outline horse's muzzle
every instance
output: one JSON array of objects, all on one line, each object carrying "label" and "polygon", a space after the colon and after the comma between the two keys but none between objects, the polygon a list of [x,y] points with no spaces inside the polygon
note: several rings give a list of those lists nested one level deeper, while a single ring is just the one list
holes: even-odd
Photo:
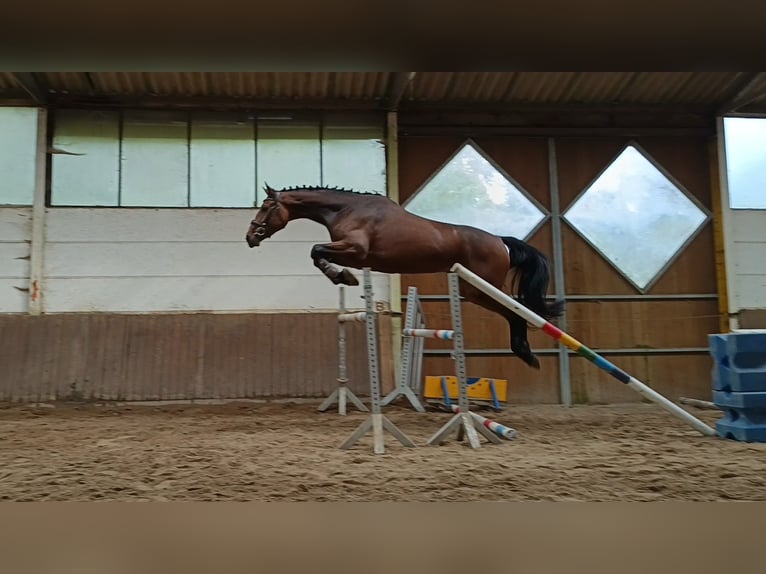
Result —
[{"label": "horse's muzzle", "polygon": [[256,247],[259,246],[260,242],[261,242],[262,236],[258,236],[254,234],[247,234],[246,236],[246,240],[250,248]]}]

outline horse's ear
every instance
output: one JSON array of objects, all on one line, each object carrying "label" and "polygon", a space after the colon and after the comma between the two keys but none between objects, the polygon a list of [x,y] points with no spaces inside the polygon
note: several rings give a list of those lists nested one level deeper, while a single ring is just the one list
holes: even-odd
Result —
[{"label": "horse's ear", "polygon": [[268,184],[264,184],[264,189],[268,198],[274,199],[275,197],[275,190],[271,188]]}]

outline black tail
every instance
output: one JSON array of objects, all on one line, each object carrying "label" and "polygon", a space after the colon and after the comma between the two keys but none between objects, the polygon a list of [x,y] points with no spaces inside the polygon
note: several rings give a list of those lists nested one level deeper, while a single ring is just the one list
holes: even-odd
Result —
[{"label": "black tail", "polygon": [[560,316],[564,312],[565,301],[559,300],[550,303],[546,301],[546,295],[550,279],[550,270],[548,260],[545,255],[525,242],[513,237],[500,237],[509,249],[512,270],[517,268],[517,274],[514,281],[517,285],[514,295],[525,306],[547,320]]}]

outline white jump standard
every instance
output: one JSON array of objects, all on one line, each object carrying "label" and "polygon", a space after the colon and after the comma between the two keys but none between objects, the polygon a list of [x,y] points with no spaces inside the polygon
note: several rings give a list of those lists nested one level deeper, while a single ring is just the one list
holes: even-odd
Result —
[{"label": "white jump standard", "polygon": [[624,384],[657,404],[704,435],[709,436],[717,436],[715,430],[637,379],[631,376],[572,337],[547,321],[460,264],[454,264],[450,270],[469,284],[483,292],[556,340],[578,354],[586,358]]},{"label": "white jump standard", "polygon": [[402,444],[407,447],[415,447],[414,443],[388,419],[381,413],[380,382],[380,377],[377,338],[377,316],[374,310],[373,294],[370,268],[363,268],[364,282],[364,296],[366,308],[365,320],[367,339],[368,363],[370,379],[371,403],[372,414],[360,424],[348,439],[341,444],[340,449],[349,449],[355,445],[361,437],[372,429],[373,435],[373,449],[375,454],[381,454],[385,453],[383,431],[387,430]]},{"label": "white jump standard", "polygon": [[422,331],[424,326],[423,313],[416,287],[409,286],[406,307],[405,324],[402,331],[403,341],[400,370],[396,388],[382,399],[382,405],[386,406],[400,396],[405,396],[416,411],[423,413],[425,409],[418,397],[420,390],[422,370],[423,346],[424,342],[422,337],[414,335],[413,332]]},{"label": "white jump standard", "polygon": [[366,312],[345,313],[345,287],[341,285],[339,289],[339,307],[340,313],[337,318],[339,326],[338,342],[339,356],[338,376],[337,381],[339,386],[319,405],[318,410],[322,412],[326,411],[334,402],[338,402],[338,413],[344,417],[347,413],[347,402],[351,402],[359,411],[368,412],[367,408],[359,398],[348,387],[347,368],[346,335],[345,323],[349,321],[364,321],[366,317]]},{"label": "white jump standard", "polygon": [[[490,442],[497,444],[502,442],[496,434],[485,427],[481,421],[473,417],[470,408],[467,393],[467,379],[463,338],[461,304],[459,291],[458,276],[454,273],[449,273],[450,304],[453,330],[449,331],[454,350],[453,355],[458,383],[459,395],[458,403],[459,411],[440,429],[428,440],[427,445],[441,444],[452,432],[457,431],[459,441],[464,434],[471,448],[478,449],[481,445],[477,432],[477,430]],[[424,329],[419,331],[426,331],[423,336],[433,336],[433,330]]]}]

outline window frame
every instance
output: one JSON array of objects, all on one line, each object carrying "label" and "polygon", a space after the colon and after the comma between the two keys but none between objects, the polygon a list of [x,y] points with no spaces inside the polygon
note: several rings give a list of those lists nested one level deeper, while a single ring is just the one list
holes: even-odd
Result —
[{"label": "window frame", "polygon": [[[745,115],[735,114],[727,114],[719,116],[720,122],[717,126],[717,136],[720,140],[720,145],[719,149],[721,153],[719,160],[722,175],[721,179],[725,187],[725,191],[726,207],[733,211],[766,211],[766,194],[764,194],[764,201],[763,206],[759,207],[743,206],[745,207],[736,206],[732,205],[731,180],[729,173],[730,157],[730,152],[726,136],[726,119],[759,120],[766,122],[766,114],[749,114]],[[763,143],[765,154],[766,152],[766,139]],[[766,170],[766,162],[764,162],[764,170]]]},{"label": "window frame", "polygon": [[410,202],[426,188],[434,178],[438,176],[446,166],[450,164],[462,151],[466,146],[470,146],[495,169],[514,187],[541,212],[542,217],[539,221],[523,238],[518,238],[525,241],[529,240],[545,225],[552,216],[550,211],[500,165],[476,142],[474,138],[468,137],[461,142],[445,161],[443,161],[413,193],[401,204],[402,208],[406,209]]},{"label": "window frame", "polygon": [[[318,181],[296,182],[295,185],[325,185],[324,163],[322,157],[325,127],[340,128],[347,126],[358,127],[379,133],[381,145],[381,162],[384,167],[384,189],[380,191],[387,195],[388,166],[385,113],[372,112],[366,113],[351,112],[347,113],[327,112],[285,112],[244,110],[213,112],[201,109],[179,111],[170,109],[122,108],[68,107],[50,113],[47,134],[48,146],[52,147],[56,135],[57,111],[101,111],[118,113],[118,197],[116,205],[69,204],[54,203],[53,186],[55,175],[50,154],[48,160],[46,191],[46,206],[53,208],[117,209],[159,209],[163,210],[182,209],[203,210],[207,209],[230,210],[254,209],[264,198],[264,191],[258,187],[258,160],[259,122],[275,122],[271,125],[308,124],[315,123],[318,127],[317,149]],[[122,205],[123,151],[125,116],[132,113],[164,115],[170,113],[183,114],[186,130],[186,206],[144,205]],[[253,124],[254,178],[253,203],[248,205],[234,206],[213,205],[203,206],[191,206],[192,170],[191,162],[192,124],[195,118],[210,119],[218,116],[224,120],[239,117]],[[370,191],[361,189],[353,191]]]},{"label": "window frame", "polygon": [[[619,150],[578,193],[561,213],[561,219],[606,262],[623,278],[641,294],[646,295],[709,223],[712,219],[712,212],[692,193],[634,139],[630,139],[621,146]],[[614,163],[624,152],[628,147],[634,147],[642,157],[646,160],[665,177],[701,211],[704,217],[698,226],[657,271],[644,287],[640,287],[599,248],[578,229],[566,216],[571,209],[592,186]]]}]

